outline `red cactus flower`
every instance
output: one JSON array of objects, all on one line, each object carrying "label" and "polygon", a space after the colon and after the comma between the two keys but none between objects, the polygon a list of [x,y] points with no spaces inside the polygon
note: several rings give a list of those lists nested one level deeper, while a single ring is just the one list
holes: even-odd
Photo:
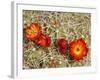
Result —
[{"label": "red cactus flower", "polygon": [[42,46],[43,47],[49,47],[51,43],[51,38],[45,34],[41,33],[41,34],[39,38],[36,43]]},{"label": "red cactus flower", "polygon": [[26,38],[30,40],[34,40],[38,38],[39,37],[42,30],[41,26],[37,23],[31,23],[29,27],[26,28]]},{"label": "red cactus flower", "polygon": [[63,55],[66,55],[67,49],[68,48],[59,48],[59,52]]},{"label": "red cactus flower", "polygon": [[67,47],[67,40],[62,38],[63,39],[58,39],[58,43],[59,47],[63,48]]},{"label": "red cactus flower", "polygon": [[87,56],[88,50],[88,49],[85,42],[81,37],[80,39],[72,41],[70,44],[70,55],[74,60],[78,61],[82,59],[83,59],[83,57]]},{"label": "red cactus flower", "polygon": [[67,51],[67,40],[65,39],[59,39],[58,42],[59,50],[62,55],[65,55]]}]

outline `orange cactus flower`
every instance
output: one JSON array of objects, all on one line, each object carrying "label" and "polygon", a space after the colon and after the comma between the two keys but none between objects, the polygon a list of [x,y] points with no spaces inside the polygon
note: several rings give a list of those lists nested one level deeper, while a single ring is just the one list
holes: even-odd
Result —
[{"label": "orange cactus flower", "polygon": [[34,40],[38,38],[39,37],[42,30],[41,25],[40,25],[37,23],[31,23],[29,27],[26,28],[26,38],[30,40]]},{"label": "orange cactus flower", "polygon": [[70,44],[70,55],[74,60],[78,61],[82,59],[83,59],[83,57],[87,56],[88,50],[88,49],[85,42],[81,37],[80,39],[72,41]]},{"label": "orange cactus flower", "polygon": [[51,43],[51,38],[45,34],[41,33],[41,34],[39,38],[36,43],[42,46],[43,47],[49,47]]}]

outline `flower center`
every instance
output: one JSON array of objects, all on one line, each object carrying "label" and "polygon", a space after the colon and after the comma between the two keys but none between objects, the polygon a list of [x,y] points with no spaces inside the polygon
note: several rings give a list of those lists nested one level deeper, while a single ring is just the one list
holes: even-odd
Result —
[{"label": "flower center", "polygon": [[76,55],[79,55],[80,53],[80,48],[78,47],[76,47],[75,52]]},{"label": "flower center", "polygon": [[76,50],[77,52],[81,50],[79,49],[78,47]]},{"label": "flower center", "polygon": [[33,28],[32,33],[34,36],[37,32],[37,30],[35,29],[34,30]]}]

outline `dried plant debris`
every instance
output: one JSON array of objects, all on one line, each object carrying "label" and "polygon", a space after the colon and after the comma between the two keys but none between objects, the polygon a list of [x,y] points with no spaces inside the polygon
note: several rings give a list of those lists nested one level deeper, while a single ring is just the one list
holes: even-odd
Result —
[{"label": "dried plant debris", "polygon": [[[68,12],[62,12],[46,11],[28,10],[23,10],[22,14],[23,16],[23,69],[30,69],[49,68],[57,68],[70,67],[91,66],[91,15],[90,13],[86,13]],[[57,41],[60,39],[61,39],[59,42]],[[74,48],[73,46],[74,44]]]}]

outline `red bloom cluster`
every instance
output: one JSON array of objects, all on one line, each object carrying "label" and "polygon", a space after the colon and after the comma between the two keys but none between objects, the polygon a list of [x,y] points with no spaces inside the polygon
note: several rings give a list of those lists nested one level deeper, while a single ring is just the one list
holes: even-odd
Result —
[{"label": "red bloom cluster", "polygon": [[[26,38],[29,40],[37,40],[35,42],[41,46],[44,47],[49,47],[51,43],[51,38],[47,35],[43,33],[42,34],[42,29],[41,25],[40,25],[37,23],[31,23],[29,27],[26,28]],[[83,60],[83,57],[87,56],[88,50],[88,49],[85,42],[82,38],[75,40],[69,43],[71,44],[69,44],[70,50],[69,48],[70,53],[69,53],[72,58],[77,61],[81,60],[82,58]],[[60,40],[59,38],[57,42],[59,47],[59,51],[62,55],[66,55],[67,51],[67,49],[68,43],[66,39],[62,38]]]},{"label": "red bloom cluster", "polygon": [[[78,61],[82,59],[83,59],[83,57],[87,56],[88,49],[85,42],[82,38],[75,40],[71,42],[70,41],[69,47],[70,45],[70,49],[69,52],[70,50],[70,55],[74,60]],[[67,49],[68,44],[66,39],[59,39],[58,41],[59,51],[61,54],[66,55]]]},{"label": "red bloom cluster", "polygon": [[49,47],[51,43],[51,38],[45,34],[42,33],[42,29],[41,25],[40,25],[37,23],[31,23],[29,27],[26,28],[26,38],[29,40],[36,40],[36,43],[42,46],[43,47]]}]

